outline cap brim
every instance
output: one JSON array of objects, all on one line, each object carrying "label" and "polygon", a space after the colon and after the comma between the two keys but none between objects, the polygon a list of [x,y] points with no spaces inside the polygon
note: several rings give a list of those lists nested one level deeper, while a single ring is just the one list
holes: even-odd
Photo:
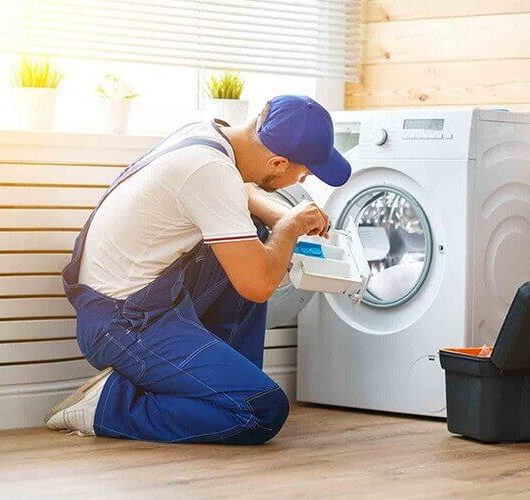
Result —
[{"label": "cap brim", "polygon": [[351,164],[335,149],[334,149],[330,159],[326,163],[320,164],[306,165],[313,174],[330,186],[337,187],[341,186],[347,182],[351,174]]}]

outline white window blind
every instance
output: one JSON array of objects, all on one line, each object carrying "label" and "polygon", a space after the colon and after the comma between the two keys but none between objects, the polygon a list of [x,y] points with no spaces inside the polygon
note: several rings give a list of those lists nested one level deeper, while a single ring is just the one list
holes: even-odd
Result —
[{"label": "white window blind", "polygon": [[358,0],[61,0],[0,0],[0,48],[7,52],[45,53],[56,56],[175,65],[193,67],[287,74],[349,80],[356,80],[358,59]]}]

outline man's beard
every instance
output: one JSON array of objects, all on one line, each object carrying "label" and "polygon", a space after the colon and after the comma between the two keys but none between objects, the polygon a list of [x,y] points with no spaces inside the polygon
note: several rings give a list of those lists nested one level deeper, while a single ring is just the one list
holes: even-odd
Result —
[{"label": "man's beard", "polygon": [[281,178],[281,176],[270,174],[271,175],[267,175],[259,185],[260,188],[267,192],[275,192],[278,188],[279,190],[281,186],[275,186],[275,185],[274,181],[280,178]]}]

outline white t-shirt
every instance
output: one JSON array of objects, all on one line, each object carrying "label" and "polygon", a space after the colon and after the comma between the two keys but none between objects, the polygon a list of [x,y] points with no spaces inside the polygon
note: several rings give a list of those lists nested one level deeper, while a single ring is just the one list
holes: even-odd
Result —
[{"label": "white t-shirt", "polygon": [[123,299],[147,285],[172,263],[202,240],[207,243],[253,239],[257,238],[256,228],[249,214],[247,192],[242,178],[235,164],[235,156],[231,145],[211,121],[189,125],[165,141],[164,148],[191,136],[212,139],[222,144],[229,153],[229,157],[209,146],[193,145],[160,156],[120,184],[110,193],[96,212],[89,228],[80,266],[79,281],[112,298]]}]

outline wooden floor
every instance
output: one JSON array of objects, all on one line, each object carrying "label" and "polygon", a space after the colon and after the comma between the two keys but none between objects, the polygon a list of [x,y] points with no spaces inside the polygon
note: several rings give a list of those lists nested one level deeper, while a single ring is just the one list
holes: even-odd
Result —
[{"label": "wooden floor", "polygon": [[74,498],[146,498],[315,497],[419,498],[480,497],[499,498],[530,497],[530,444],[485,445],[450,435],[443,421],[306,406],[294,406],[286,426],[272,442],[256,447],[205,445],[169,445],[94,437],[84,438],[39,429],[0,431],[0,498],[35,496]]}]

